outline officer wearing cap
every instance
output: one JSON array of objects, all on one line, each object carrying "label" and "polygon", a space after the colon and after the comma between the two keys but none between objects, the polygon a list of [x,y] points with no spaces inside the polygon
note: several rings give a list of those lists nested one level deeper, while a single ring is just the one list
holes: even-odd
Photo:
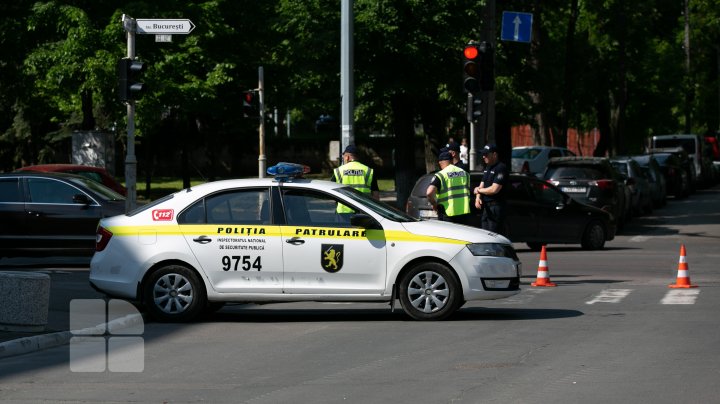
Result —
[{"label": "officer wearing cap", "polygon": [[481,227],[486,230],[496,233],[502,232],[505,216],[505,199],[503,190],[508,174],[507,166],[499,160],[497,148],[494,144],[488,144],[481,151],[482,157],[485,164],[482,180],[479,185],[472,191],[476,196],[475,203],[475,207],[482,210],[481,221]]},{"label": "officer wearing cap", "polygon": [[452,164],[459,168],[469,172],[469,166],[462,161],[460,157],[460,145],[454,141],[450,141],[446,147],[447,151],[451,153],[452,159]]},{"label": "officer wearing cap", "polygon": [[[375,179],[373,169],[357,161],[357,148],[353,145],[348,145],[344,151],[342,157],[344,164],[334,170],[331,179],[332,181],[350,186],[361,192],[371,195],[374,199],[379,200],[379,190],[376,177]],[[338,203],[337,213],[353,213],[354,211],[348,207]]]},{"label": "officer wearing cap", "polygon": [[426,191],[426,194],[429,202],[437,213],[440,220],[449,221],[456,223],[466,224],[470,210],[470,198],[469,187],[470,175],[464,170],[457,167],[451,163],[452,159],[451,153],[447,151],[441,151],[438,157],[438,163],[441,170],[436,173]]}]

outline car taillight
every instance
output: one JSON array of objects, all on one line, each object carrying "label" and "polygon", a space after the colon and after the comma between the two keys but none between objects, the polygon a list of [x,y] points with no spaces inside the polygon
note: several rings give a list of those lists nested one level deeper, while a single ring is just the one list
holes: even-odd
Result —
[{"label": "car taillight", "polygon": [[96,237],[96,252],[103,251],[109,242],[113,234],[108,230],[103,227],[98,226]]},{"label": "car taillight", "polygon": [[601,190],[611,190],[615,188],[615,182],[612,180],[598,180],[590,182],[590,185],[596,186]]}]

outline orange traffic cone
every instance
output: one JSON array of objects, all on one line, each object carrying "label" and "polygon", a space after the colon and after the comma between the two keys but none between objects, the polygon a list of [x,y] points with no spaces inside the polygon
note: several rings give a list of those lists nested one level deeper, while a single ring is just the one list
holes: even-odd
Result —
[{"label": "orange traffic cone", "polygon": [[543,244],[539,263],[537,277],[536,282],[531,283],[532,286],[537,287],[553,287],[557,286],[556,284],[551,282],[549,276],[547,262],[547,257],[546,246]]},{"label": "orange traffic cone", "polygon": [[698,285],[692,285],[690,279],[688,271],[689,268],[686,259],[686,250],[684,244],[680,247],[680,253],[676,283],[668,285],[671,288],[694,288]]}]

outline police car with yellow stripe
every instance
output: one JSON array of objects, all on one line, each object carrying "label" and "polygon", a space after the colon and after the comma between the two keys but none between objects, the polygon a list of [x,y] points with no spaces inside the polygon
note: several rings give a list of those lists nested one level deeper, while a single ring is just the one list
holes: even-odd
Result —
[{"label": "police car with yellow stripe", "polygon": [[[198,185],[167,196],[127,214],[103,219],[98,225],[96,251],[90,264],[90,284],[110,296],[142,302],[152,316],[161,321],[189,321],[203,311],[216,309],[229,302],[361,301],[394,303],[398,299],[407,315],[419,320],[436,320],[448,317],[467,301],[505,298],[519,292],[521,265],[510,241],[502,236],[471,227],[436,221],[422,221],[411,217],[350,187],[332,182],[303,179],[304,166],[288,163],[281,163],[268,169],[276,178],[225,180]],[[338,203],[350,207],[353,213],[337,213]]]}]

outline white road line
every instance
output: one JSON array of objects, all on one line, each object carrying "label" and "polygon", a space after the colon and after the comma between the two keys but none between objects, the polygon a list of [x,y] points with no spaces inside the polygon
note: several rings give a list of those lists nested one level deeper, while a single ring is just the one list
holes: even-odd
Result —
[{"label": "white road line", "polygon": [[591,300],[586,302],[586,304],[603,303],[618,303],[624,298],[632,292],[632,289],[606,289],[602,291]]},{"label": "white road line", "polygon": [[669,305],[674,304],[694,304],[700,292],[700,289],[674,289],[667,292],[663,299],[661,300],[661,304],[665,304]]}]

